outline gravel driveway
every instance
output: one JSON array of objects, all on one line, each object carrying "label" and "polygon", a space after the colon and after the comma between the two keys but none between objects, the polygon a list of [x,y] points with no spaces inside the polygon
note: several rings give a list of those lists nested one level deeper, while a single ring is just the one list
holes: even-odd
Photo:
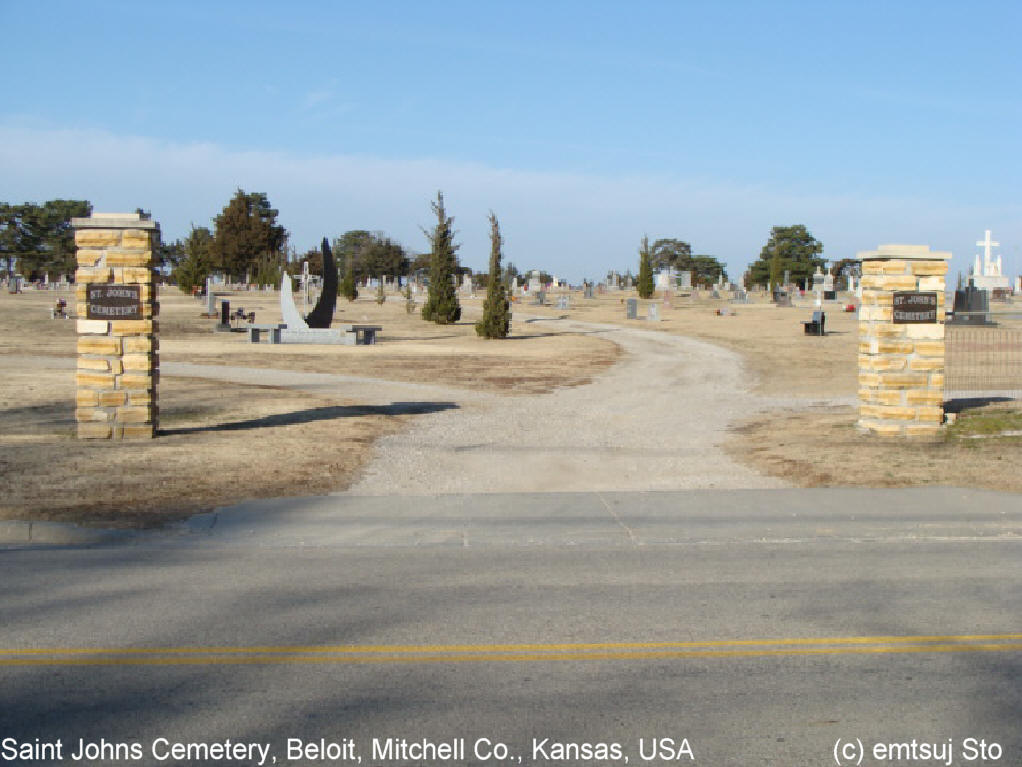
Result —
[{"label": "gravel driveway", "polygon": [[594,332],[622,346],[621,360],[591,384],[528,397],[484,396],[463,403],[460,409],[420,416],[410,430],[377,441],[376,455],[346,495],[425,495],[453,493],[672,490],[699,488],[784,488],[783,481],[758,474],[730,460],[719,447],[729,423],[761,408],[762,401],[748,393],[740,356],[712,344],[659,332],[559,320],[543,320],[558,331]]}]

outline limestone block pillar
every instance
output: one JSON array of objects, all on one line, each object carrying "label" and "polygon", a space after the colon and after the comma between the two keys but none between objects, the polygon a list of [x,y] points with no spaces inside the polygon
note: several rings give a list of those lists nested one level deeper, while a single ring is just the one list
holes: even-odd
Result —
[{"label": "limestone block pillar", "polygon": [[90,218],[72,218],[77,252],[76,292],[78,323],[76,393],[78,438],[93,439],[153,438],[159,426],[158,383],[159,376],[158,311],[153,254],[159,240],[159,224],[140,214],[93,214]]},{"label": "limestone block pillar", "polygon": [[890,436],[926,436],[938,434],[943,422],[945,346],[944,335],[945,280],[950,253],[930,251],[928,246],[902,245],[882,245],[876,251],[860,252],[858,256],[862,263],[862,299],[859,315],[859,427],[873,433]]}]

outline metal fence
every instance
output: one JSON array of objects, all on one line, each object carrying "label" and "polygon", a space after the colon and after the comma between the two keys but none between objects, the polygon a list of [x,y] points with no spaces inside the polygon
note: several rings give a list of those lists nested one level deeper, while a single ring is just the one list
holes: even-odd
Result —
[{"label": "metal fence", "polygon": [[1022,313],[990,315],[997,324],[985,325],[957,325],[949,323],[945,328],[945,399],[1022,399]]}]

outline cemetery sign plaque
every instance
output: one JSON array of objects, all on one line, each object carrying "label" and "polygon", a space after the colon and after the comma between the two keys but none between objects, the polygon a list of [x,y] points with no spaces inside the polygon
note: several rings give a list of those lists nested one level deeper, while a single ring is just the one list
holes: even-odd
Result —
[{"label": "cemetery sign plaque", "polygon": [[937,324],[937,292],[896,291],[893,295],[893,324]]},{"label": "cemetery sign plaque", "polygon": [[141,284],[92,283],[87,286],[87,305],[86,318],[101,320],[138,320],[143,318],[142,313]]}]

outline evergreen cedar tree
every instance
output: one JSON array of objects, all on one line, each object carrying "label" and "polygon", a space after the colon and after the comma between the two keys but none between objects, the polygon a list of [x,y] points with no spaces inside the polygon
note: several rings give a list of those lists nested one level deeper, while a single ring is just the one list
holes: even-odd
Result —
[{"label": "evergreen cedar tree", "polygon": [[188,237],[181,246],[185,256],[173,273],[173,277],[182,293],[190,294],[194,286],[203,286],[207,277],[212,271],[212,261],[210,253],[210,246],[212,242],[212,235],[208,227],[193,227]]},{"label": "evergreen cedar tree", "polygon": [[272,209],[265,193],[246,193],[239,188],[235,195],[215,220],[213,241],[210,250],[214,267],[221,269],[232,278],[241,278],[258,267],[260,259],[270,254],[282,253],[287,237],[286,229],[276,223],[277,210]]},{"label": "evergreen cedar tree", "polygon": [[644,235],[642,239],[639,251],[640,259],[637,283],[637,291],[640,298],[647,299],[652,297],[654,290],[654,285],[652,269],[652,255],[649,244],[648,237]]},{"label": "evergreen cedar tree", "polygon": [[775,287],[781,283],[785,271],[789,271],[792,281],[802,282],[810,278],[817,267],[822,267],[826,260],[818,257],[823,250],[823,244],[814,238],[804,225],[774,226],[768,241],[761,251],[759,259],[750,266],[750,283]]},{"label": "evergreen cedar tree", "polygon": [[354,258],[346,258],[345,275],[338,289],[338,293],[343,296],[349,301],[354,301],[358,295],[354,274]]},{"label": "evergreen cedar tree", "polygon": [[420,314],[424,320],[433,321],[437,324],[451,324],[460,320],[461,310],[453,283],[453,278],[457,268],[455,253],[457,246],[453,243],[452,218],[446,215],[442,193],[438,192],[437,201],[430,204],[437,217],[437,223],[431,235],[427,233],[432,245],[430,268],[430,280],[428,296]]},{"label": "evergreen cedar tree", "polygon": [[42,205],[30,203],[18,204],[0,203],[0,258],[7,272],[15,269],[13,261],[17,258],[17,270],[28,279],[41,279],[44,274],[73,276],[77,266],[73,232],[70,223],[72,217],[89,217],[92,211],[91,202],[84,200],[58,200],[45,201]]},{"label": "evergreen cedar tree", "polygon": [[484,303],[482,319],[476,323],[475,328],[478,335],[488,339],[506,338],[510,328],[510,308],[501,271],[502,241],[496,216],[491,212],[489,217],[491,229],[491,249],[488,280],[487,295]]}]

